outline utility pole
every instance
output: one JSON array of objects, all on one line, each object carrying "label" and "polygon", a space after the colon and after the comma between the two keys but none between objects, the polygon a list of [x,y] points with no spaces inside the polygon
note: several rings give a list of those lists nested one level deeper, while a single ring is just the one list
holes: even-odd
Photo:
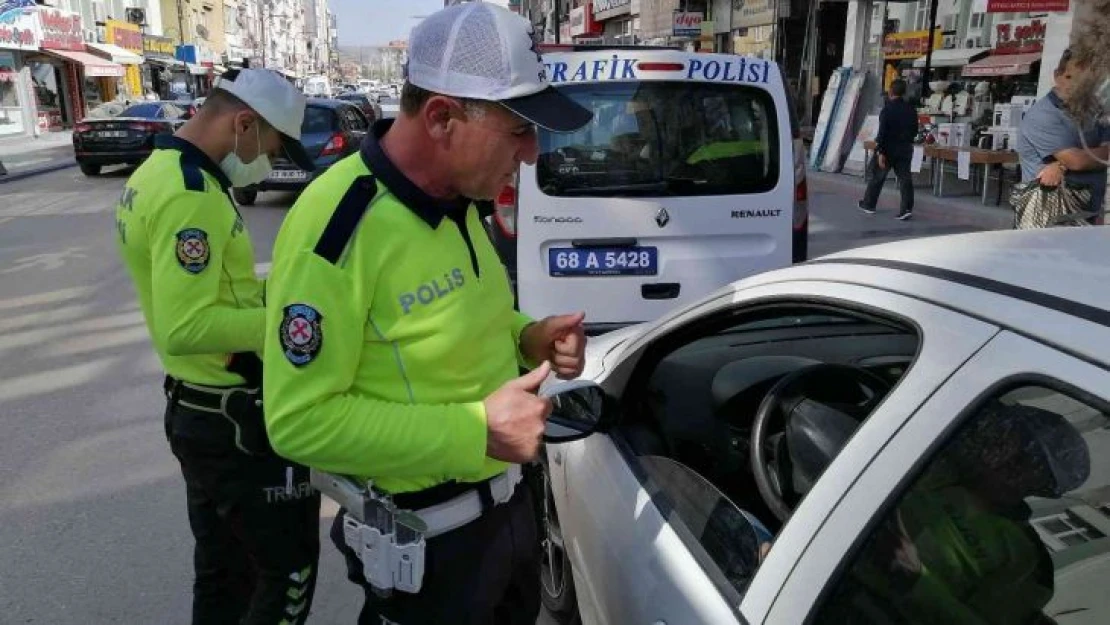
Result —
[{"label": "utility pole", "polygon": [[553,17],[554,19],[554,36],[556,45],[560,43],[560,22],[561,0],[555,0],[555,5]]},{"label": "utility pole", "polygon": [[931,95],[931,90],[929,86],[932,63],[934,38],[934,33],[936,25],[936,20],[938,8],[938,0],[931,0],[930,6],[929,25],[927,33],[927,47],[926,58],[922,76],[922,94],[923,99]]}]

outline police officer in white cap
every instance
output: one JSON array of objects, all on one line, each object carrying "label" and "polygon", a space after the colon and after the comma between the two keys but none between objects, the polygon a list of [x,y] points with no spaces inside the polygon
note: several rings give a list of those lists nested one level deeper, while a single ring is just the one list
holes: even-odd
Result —
[{"label": "police officer in white cap", "polygon": [[153,154],[130,176],[115,212],[119,250],[132,280],[156,351],[165,371],[165,432],[184,476],[189,522],[195,539],[192,625],[304,623],[312,600],[319,549],[319,498],[310,487],[307,468],[274,455],[266,437],[261,407],[261,352],[264,342],[264,284],[254,275],[254,253],[245,224],[229,194],[230,188],[258,183],[269,174],[271,157],[284,156],[306,170],[314,167],[298,140],[307,100],[277,73],[259,68],[227,71],[217,82],[203,108],[174,135],[158,137]]},{"label": "police officer in white cap", "polygon": [[588,123],[592,114],[549,85],[528,21],[492,3],[472,2],[446,8],[424,19],[412,32],[399,118],[376,123],[356,154],[339,161],[309,186],[289,213],[275,245],[267,292],[265,378],[266,424],[272,443],[281,454],[319,470],[370,481],[401,511],[422,521],[425,546],[355,501],[337,515],[331,537],[347,559],[349,577],[366,591],[359,624],[534,625],[540,608],[537,524],[529,489],[521,482],[521,465],[535,458],[551,403],[536,390],[549,373],[568,379],[582,372],[585,341],[582,311],[533,320],[515,311],[506,273],[485,231],[478,201],[494,199],[523,164],[537,161],[540,126],[550,131],[572,131]]}]

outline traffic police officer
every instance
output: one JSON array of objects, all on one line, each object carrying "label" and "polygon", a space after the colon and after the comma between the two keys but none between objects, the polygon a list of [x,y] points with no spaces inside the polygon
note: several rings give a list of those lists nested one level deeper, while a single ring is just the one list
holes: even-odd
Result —
[{"label": "traffic police officer", "polygon": [[269,157],[283,153],[305,170],[313,167],[299,140],[306,100],[282,76],[268,70],[246,69],[224,73],[199,113],[172,136],[158,137],[154,153],[129,178],[116,211],[119,250],[135,287],[154,347],[166,372],[166,433],[185,479],[189,521],[195,539],[193,625],[303,623],[312,600],[319,549],[319,496],[312,493],[306,468],[275,456],[267,443],[260,407],[261,359],[265,315],[263,305],[264,284],[255,277],[253,249],[242,218],[228,193],[231,187],[258,183],[269,173]]},{"label": "traffic police officer", "polygon": [[[485,232],[482,217],[472,200],[490,200],[513,178],[521,162],[535,163],[539,147],[535,125],[566,132],[587,124],[591,114],[549,86],[527,21],[489,2],[450,6],[424,19],[412,33],[399,119],[376,123],[358,152],[334,165],[304,192],[288,215],[276,242],[268,287],[264,393],[269,437],[278,453],[320,470],[371,480],[399,509],[416,511],[429,525],[422,585],[416,593],[395,591],[386,599],[374,593],[344,535],[344,514],[337,515],[331,536],[348,560],[349,577],[367,591],[359,623],[532,623],[539,612],[537,525],[528,489],[520,486],[520,464],[536,457],[550,403],[535,392],[551,371],[564,378],[580,375],[585,343],[582,312],[534,321],[515,311],[506,272]],[[427,509],[456,510],[467,501],[481,501],[476,516],[438,534]],[[519,379],[520,367],[539,366]]]}]

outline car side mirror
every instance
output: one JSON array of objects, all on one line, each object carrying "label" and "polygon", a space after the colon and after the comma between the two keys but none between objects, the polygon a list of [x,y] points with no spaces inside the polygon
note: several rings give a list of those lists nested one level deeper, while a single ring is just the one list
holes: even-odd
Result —
[{"label": "car side mirror", "polygon": [[547,421],[543,439],[545,443],[552,444],[564,443],[579,440],[604,429],[614,413],[616,401],[592,380],[571,380],[555,382],[540,389],[540,395],[550,397],[553,405],[552,411]]}]

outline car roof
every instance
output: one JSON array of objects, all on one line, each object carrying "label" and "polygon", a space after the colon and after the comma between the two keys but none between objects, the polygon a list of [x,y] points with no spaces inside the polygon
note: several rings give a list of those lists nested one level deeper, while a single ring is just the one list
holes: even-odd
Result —
[{"label": "car roof", "polygon": [[334,109],[346,106],[352,106],[349,102],[328,98],[307,98],[307,105],[325,108]]},{"label": "car roof", "polygon": [[1100,227],[985,232],[913,239],[841,252],[818,260],[899,268],[917,273],[931,273],[965,284],[1038,293],[1100,309],[1110,311],[1110,289],[1102,287],[1110,283],[1110,230]]}]

